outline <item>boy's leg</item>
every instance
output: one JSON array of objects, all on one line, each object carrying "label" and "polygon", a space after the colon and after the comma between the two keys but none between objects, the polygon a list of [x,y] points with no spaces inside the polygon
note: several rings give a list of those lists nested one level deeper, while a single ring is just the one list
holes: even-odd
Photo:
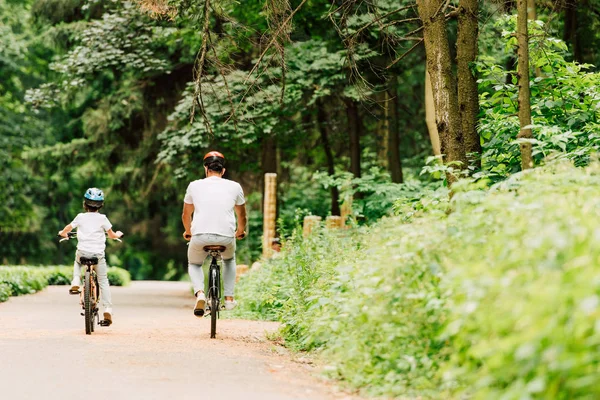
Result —
[{"label": "boy's leg", "polygon": [[72,294],[78,294],[79,292],[80,287],[81,283],[81,266],[79,262],[78,263],[79,257],[79,256],[77,252],[76,252],[73,270],[73,276],[71,284],[71,288],[69,289],[69,293]]},{"label": "boy's leg", "polygon": [[98,257],[98,264],[96,267],[96,271],[98,282],[100,288],[100,292],[101,302],[104,309],[104,319],[112,321],[112,307],[110,287],[107,275],[107,266],[105,257],[103,255]]}]

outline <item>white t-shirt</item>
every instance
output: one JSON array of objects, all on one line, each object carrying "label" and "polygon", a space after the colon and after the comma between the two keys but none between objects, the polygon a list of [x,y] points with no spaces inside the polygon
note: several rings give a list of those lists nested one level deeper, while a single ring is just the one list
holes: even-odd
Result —
[{"label": "white t-shirt", "polygon": [[113,227],[106,216],[97,212],[79,213],[71,223],[71,227],[77,230],[77,238],[78,242],[77,249],[83,252],[95,254],[103,254],[106,246],[106,241],[105,232]]},{"label": "white t-shirt", "polygon": [[230,180],[217,177],[209,177],[204,179],[193,181],[188,186],[184,200],[185,203],[194,205],[194,211],[191,231],[192,235],[207,233],[218,234],[224,236],[231,237],[235,237],[236,225],[234,207],[245,203],[242,187],[236,182]]}]

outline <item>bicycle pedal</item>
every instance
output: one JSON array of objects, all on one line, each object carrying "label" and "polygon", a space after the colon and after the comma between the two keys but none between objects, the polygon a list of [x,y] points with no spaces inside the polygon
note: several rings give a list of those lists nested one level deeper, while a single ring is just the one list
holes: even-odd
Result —
[{"label": "bicycle pedal", "polygon": [[107,327],[111,325],[112,323],[111,321],[105,320],[101,320],[100,322],[99,320],[99,325],[103,327]]},{"label": "bicycle pedal", "polygon": [[205,311],[202,309],[198,309],[194,310],[194,315],[200,317],[201,317],[205,315]]}]

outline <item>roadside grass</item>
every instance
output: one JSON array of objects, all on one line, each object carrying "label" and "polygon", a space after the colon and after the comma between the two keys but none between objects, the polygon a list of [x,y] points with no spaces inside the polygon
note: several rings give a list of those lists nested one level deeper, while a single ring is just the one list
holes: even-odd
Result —
[{"label": "roadside grass", "polygon": [[339,233],[322,230],[304,239],[298,231],[286,243],[283,257],[266,262],[260,270],[242,277],[236,293],[241,302],[237,315],[280,321],[286,345],[294,350],[318,352],[330,375],[367,395],[408,398],[479,399],[600,399],[600,171],[598,163],[580,169],[567,164],[557,164],[518,174],[486,190],[469,183],[458,184],[449,215],[422,199],[397,217],[383,219],[375,226]]}]

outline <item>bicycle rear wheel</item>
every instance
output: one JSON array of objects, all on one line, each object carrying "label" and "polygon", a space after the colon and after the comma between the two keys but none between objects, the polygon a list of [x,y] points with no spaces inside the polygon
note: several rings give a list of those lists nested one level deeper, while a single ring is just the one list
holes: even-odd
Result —
[{"label": "bicycle rear wheel", "polygon": [[211,338],[216,338],[216,326],[218,315],[218,303],[217,299],[211,297]]},{"label": "bicycle rear wheel", "polygon": [[210,303],[211,315],[211,338],[216,338],[216,328],[218,316],[219,302],[220,293],[219,292],[219,275],[218,270],[216,264],[215,266],[211,265],[210,271],[209,282]]},{"label": "bicycle rear wheel", "polygon": [[85,326],[85,330],[88,335],[92,333],[93,329],[93,316],[92,303],[91,296],[92,298],[91,289],[91,279],[90,272],[88,268],[86,268],[84,286],[84,306]]},{"label": "bicycle rear wheel", "polygon": [[98,314],[99,289],[99,286],[96,274],[93,274],[93,282],[94,284],[91,291],[93,295],[91,300],[92,306],[91,331],[94,332],[95,326],[99,319]]}]

